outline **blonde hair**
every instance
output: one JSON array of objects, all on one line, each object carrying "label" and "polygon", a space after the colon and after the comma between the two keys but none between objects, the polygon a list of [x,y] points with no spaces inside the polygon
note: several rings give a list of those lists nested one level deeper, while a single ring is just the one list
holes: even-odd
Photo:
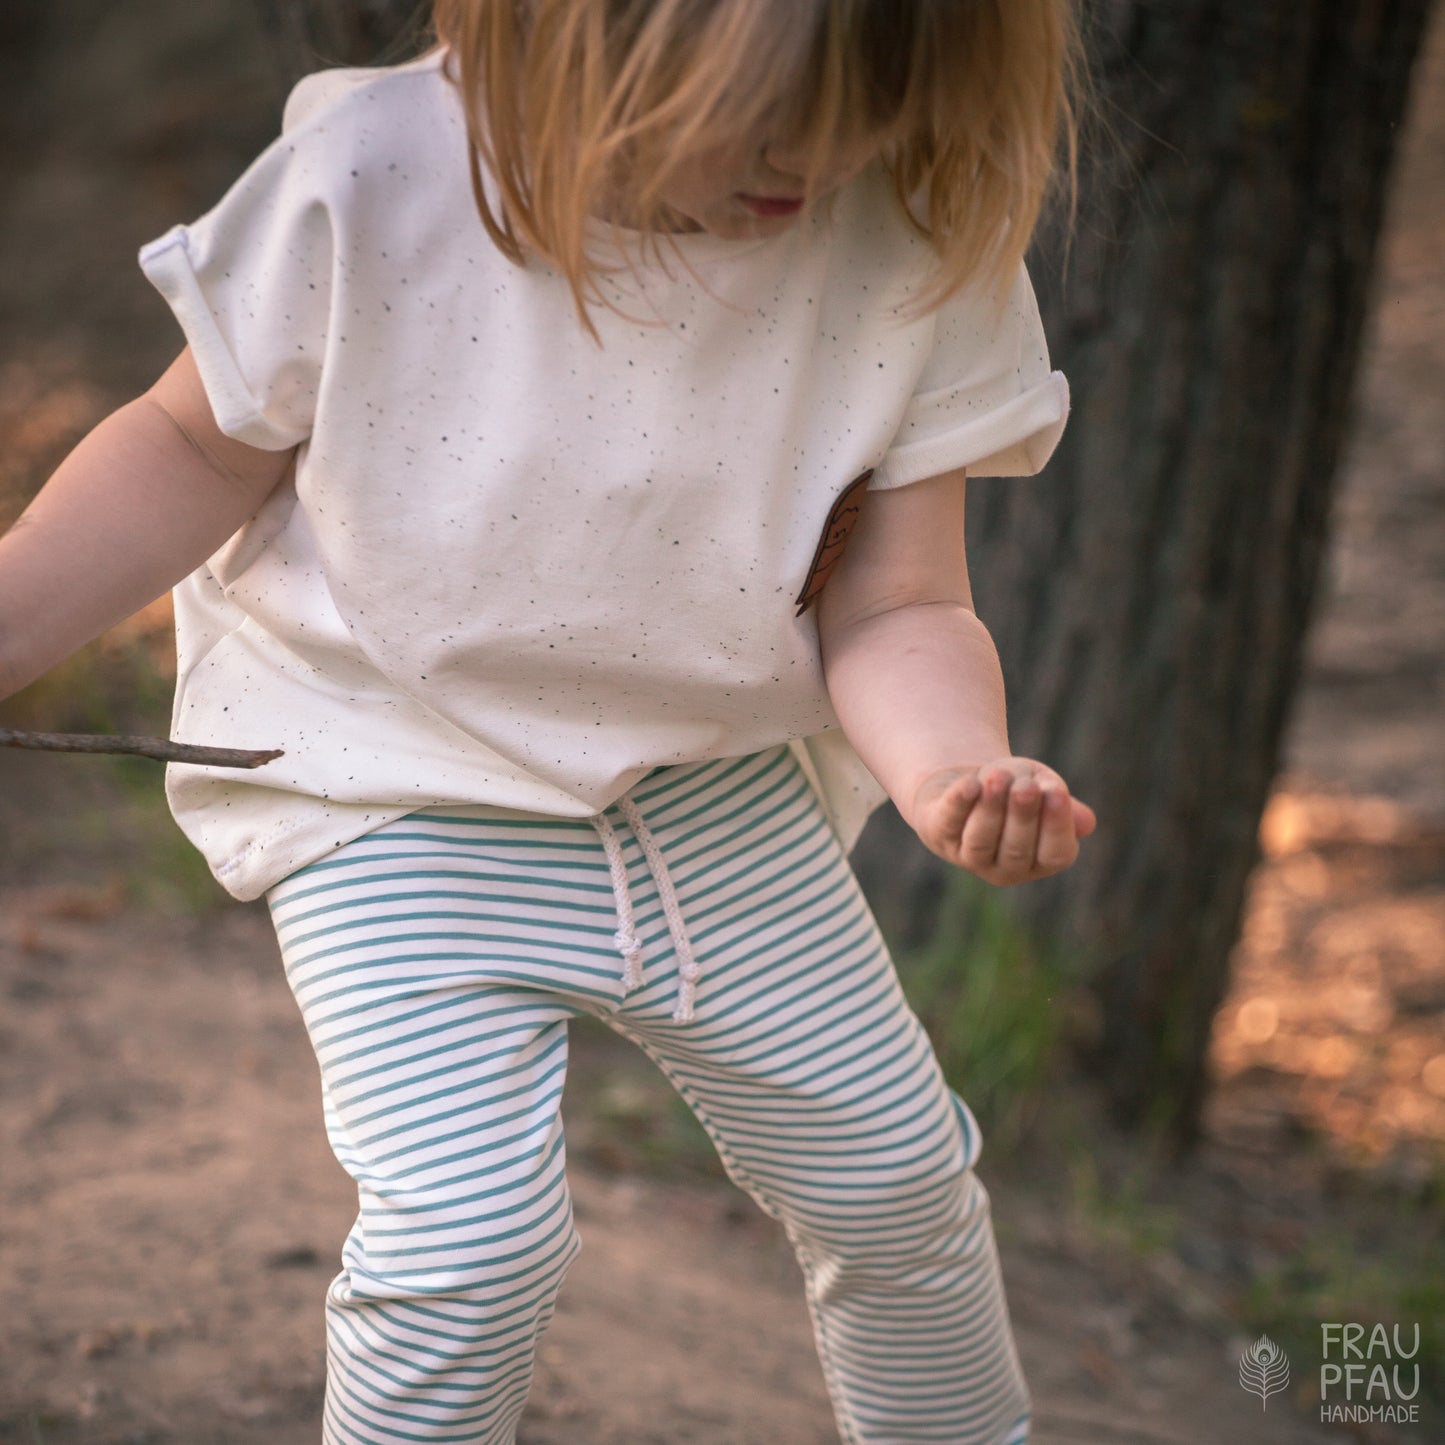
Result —
[{"label": "blonde hair", "polygon": [[[466,110],[473,188],[483,224],[497,247],[518,264],[534,251],[565,274],[585,325],[601,267],[588,249],[589,218],[605,203],[653,244],[680,227],[661,196],[675,170],[702,151],[761,133],[797,142],[811,158],[810,189],[839,140],[888,132],[885,158],[901,207],[938,254],[937,278],[922,302],[934,306],[976,277],[1008,288],[1063,161],[1072,200],[1076,169],[1075,96],[1085,78],[1072,0],[436,0],[434,25]],[[490,173],[500,202],[494,210],[483,186],[482,167]]]}]

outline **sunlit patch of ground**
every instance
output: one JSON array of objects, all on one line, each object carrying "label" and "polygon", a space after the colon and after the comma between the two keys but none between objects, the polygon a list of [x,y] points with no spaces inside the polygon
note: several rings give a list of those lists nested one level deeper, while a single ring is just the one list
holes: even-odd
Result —
[{"label": "sunlit patch of ground", "polygon": [[1262,860],[1253,878],[1243,933],[1235,953],[1232,991],[1216,1019],[1210,1057],[1218,1081],[1207,1117],[1213,1136],[1234,1146],[1271,1151],[1304,1133],[1322,1138],[1336,1162],[1367,1168],[1414,1189],[1445,1169],[1445,827],[1424,822],[1387,798],[1293,791],[1287,779],[1272,799],[1261,825]]}]

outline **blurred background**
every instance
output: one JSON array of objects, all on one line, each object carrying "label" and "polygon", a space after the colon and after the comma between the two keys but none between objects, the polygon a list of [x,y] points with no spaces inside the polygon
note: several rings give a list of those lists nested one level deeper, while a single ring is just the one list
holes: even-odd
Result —
[{"label": "blurred background", "polygon": [[[1358,1440],[1445,1439],[1445,245],[1445,16],[1422,1],[1157,7],[1120,1],[1086,6],[1100,98],[1086,133],[1081,210],[1068,252],[1057,214],[1030,259],[1057,364],[1070,375],[1075,409],[1066,441],[1042,478],[971,487],[970,570],[1008,672],[1014,747],[1055,763],[1102,820],[1070,874],[1003,895],[938,866],[885,811],[854,859],[952,1081],[979,1114],[1010,1299],[1045,1441],[1324,1440],[1350,1431],[1319,1423],[1322,1322],[1420,1325],[1420,1424],[1353,1427]],[[320,1304],[354,1201],[322,1137],[316,1072],[261,908],[229,901],[170,821],[153,763],[0,752],[0,1299],[0,1442],[314,1441],[323,1370]],[[289,82],[310,68],[406,53],[408,3],[279,0],[12,0],[0,17],[0,524],[10,523],[77,439],[164,370],[182,339],[133,261],[138,245],[207,209],[274,135]],[[767,1222],[727,1186],[705,1139],[663,1081],[608,1033],[578,1028],[566,1107],[584,1255],[541,1359],[530,1441],[826,1441],[834,1438],[789,1252]],[[168,602],[159,601],[0,709],[0,727],[164,734],[174,669]],[[1264,1332],[1290,1352],[1294,1384],[1264,1415],[1236,1381],[1238,1353]]]}]

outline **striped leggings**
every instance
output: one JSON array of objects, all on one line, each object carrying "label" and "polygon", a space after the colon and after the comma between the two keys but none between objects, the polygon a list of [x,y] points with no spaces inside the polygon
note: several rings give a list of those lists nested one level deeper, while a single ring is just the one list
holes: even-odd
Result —
[{"label": "striped leggings", "polygon": [[711,1136],[732,1179],[785,1227],[801,1265],[827,1386],[846,1445],[925,1441],[962,1445],[1008,1445],[1028,1439],[1029,1399],[1010,1329],[985,1189],[972,1170],[982,1142],[973,1114],[945,1085],[925,1034],[904,1000],[883,939],[814,793],[786,745],[748,756],[658,768],[594,820],[462,808],[428,809],[383,826],[282,881],[268,896],[288,975],[320,1063],[326,1128],[337,1157],[359,1186],[360,1210],[327,1295],[326,1445],[396,1445],[396,1441],[512,1443],[531,1380],[534,1352],[577,1244],[565,1174],[560,1107],[571,1018],[590,1013],[639,1045],[671,1080]]}]

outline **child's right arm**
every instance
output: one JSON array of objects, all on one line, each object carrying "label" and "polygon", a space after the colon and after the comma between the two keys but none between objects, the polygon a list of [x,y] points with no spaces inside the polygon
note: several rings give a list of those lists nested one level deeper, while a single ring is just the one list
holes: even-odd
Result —
[{"label": "child's right arm", "polygon": [[0,698],[18,691],[89,641],[164,593],[218,550],[257,510],[287,472],[295,450],[267,451],[239,442],[220,431],[188,348],[150,390],[103,421],[72,451],[11,530],[0,541]]}]

